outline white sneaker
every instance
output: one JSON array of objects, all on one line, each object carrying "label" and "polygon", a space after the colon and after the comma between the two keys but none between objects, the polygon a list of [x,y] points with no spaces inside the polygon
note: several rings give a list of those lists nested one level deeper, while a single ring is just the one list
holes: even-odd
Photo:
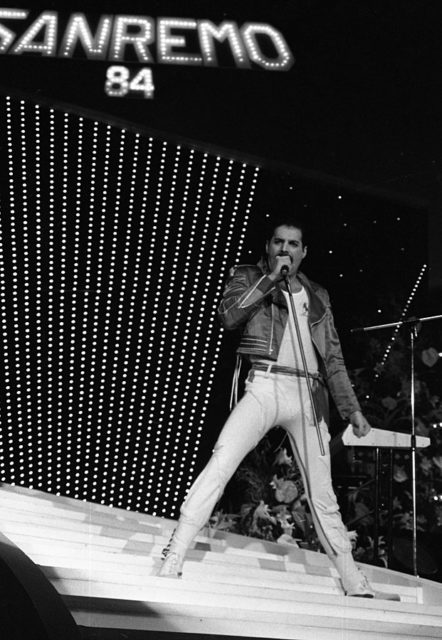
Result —
[{"label": "white sneaker", "polygon": [[365,575],[361,571],[361,578],[360,582],[353,587],[346,591],[346,595],[352,597],[356,597],[369,598],[389,600],[396,601],[400,601],[400,596],[397,594],[378,591],[374,590],[368,581]]},{"label": "white sneaker", "polygon": [[180,556],[175,552],[169,552],[167,556],[162,560],[162,564],[160,569],[157,574],[158,576],[170,578],[176,578],[178,579],[182,577],[182,568],[184,560],[184,557]]}]

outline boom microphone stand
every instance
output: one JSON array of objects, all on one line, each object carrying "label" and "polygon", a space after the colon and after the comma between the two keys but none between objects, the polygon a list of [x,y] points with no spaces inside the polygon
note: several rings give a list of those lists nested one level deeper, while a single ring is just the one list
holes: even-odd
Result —
[{"label": "boom microphone stand", "polygon": [[413,513],[412,520],[412,539],[413,561],[413,571],[415,576],[418,576],[417,565],[417,512],[416,505],[417,501],[416,488],[416,441],[415,404],[415,340],[421,327],[421,323],[438,319],[442,319],[442,315],[438,315],[421,318],[411,318],[398,322],[351,329],[351,333],[364,331],[365,332],[379,330],[386,328],[406,326],[409,327],[410,343],[410,352],[411,364],[410,368],[411,384],[410,396],[411,406],[411,432],[410,445],[412,464],[412,509]]},{"label": "boom microphone stand", "polygon": [[292,295],[292,291],[288,274],[290,268],[284,264],[280,272],[285,282],[288,294],[289,294],[290,305],[291,311],[295,326],[300,352],[308,390],[312,411],[313,418],[318,438],[321,456],[325,456],[325,451],[315,408],[311,383],[310,379],[300,330],[299,323]]}]

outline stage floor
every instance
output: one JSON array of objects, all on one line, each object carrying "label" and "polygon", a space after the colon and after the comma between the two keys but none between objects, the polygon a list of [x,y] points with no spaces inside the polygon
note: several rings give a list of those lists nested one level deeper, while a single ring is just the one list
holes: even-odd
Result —
[{"label": "stage floor", "polygon": [[183,578],[179,580],[156,577],[162,550],[167,543],[175,525],[174,521],[3,484],[0,488],[0,519],[4,545],[16,546],[38,567],[56,591],[78,627],[84,629],[157,632],[159,638],[186,634],[193,640],[197,634],[228,637],[283,638],[295,640],[397,640],[442,637],[442,584],[370,565],[361,565],[375,588],[400,594],[401,602],[343,597],[336,571],[324,554],[212,530],[204,530],[197,538],[186,559]]}]

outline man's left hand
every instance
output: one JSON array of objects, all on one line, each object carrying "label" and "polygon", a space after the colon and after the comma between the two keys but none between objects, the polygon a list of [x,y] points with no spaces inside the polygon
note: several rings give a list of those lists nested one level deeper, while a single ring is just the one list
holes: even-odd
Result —
[{"label": "man's left hand", "polygon": [[352,425],[353,429],[353,433],[359,438],[367,435],[371,429],[371,426],[367,420],[364,416],[361,411],[354,411],[350,416],[350,421]]}]

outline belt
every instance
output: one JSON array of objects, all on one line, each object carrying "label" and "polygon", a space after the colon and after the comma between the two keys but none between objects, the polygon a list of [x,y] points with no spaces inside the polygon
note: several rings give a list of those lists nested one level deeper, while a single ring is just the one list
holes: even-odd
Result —
[{"label": "belt", "polygon": [[[261,363],[255,362],[252,366],[252,370],[265,371],[266,373],[270,373],[286,375],[306,378],[306,371],[295,368],[292,368],[287,366],[283,366],[271,363],[268,365]],[[325,384],[324,378],[321,373],[317,372],[307,372],[308,377],[318,381],[323,384]]]}]

